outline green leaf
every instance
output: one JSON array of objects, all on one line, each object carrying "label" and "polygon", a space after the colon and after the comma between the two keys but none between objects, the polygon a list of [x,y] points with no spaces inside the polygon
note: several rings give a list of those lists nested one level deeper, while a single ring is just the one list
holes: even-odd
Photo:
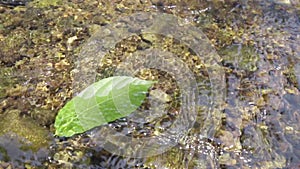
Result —
[{"label": "green leaf", "polygon": [[150,86],[156,82],[143,80],[136,78],[124,76],[116,76],[104,79],[103,79],[89,86],[85,89],[77,96],[70,101],[59,111],[57,116],[55,122],[54,126],[56,129],[55,135],[69,137],[75,134],[82,133],[93,128],[107,123],[126,116],[136,110],[142,103]]}]

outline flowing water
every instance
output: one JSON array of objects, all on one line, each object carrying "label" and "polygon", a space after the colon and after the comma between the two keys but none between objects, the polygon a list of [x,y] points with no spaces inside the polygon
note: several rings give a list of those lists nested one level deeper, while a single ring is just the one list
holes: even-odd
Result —
[{"label": "flowing water", "polygon": [[[135,0],[123,1],[82,1],[78,0],[66,1],[51,0],[27,1],[12,1],[0,0],[0,168],[171,168],[296,168],[300,168],[300,74],[300,4],[297,0],[205,1],[200,0],[184,1]],[[150,90],[147,98],[140,108],[128,116],[78,135],[68,138],[54,136],[55,129],[53,126],[56,114],[71,98],[94,81],[116,75],[126,75],[158,81]]]}]

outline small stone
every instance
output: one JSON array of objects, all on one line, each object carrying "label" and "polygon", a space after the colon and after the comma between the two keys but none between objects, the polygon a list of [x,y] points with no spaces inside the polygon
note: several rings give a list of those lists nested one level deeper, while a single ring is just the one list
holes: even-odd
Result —
[{"label": "small stone", "polygon": [[70,62],[69,64],[66,59],[64,59],[59,62],[55,64],[55,69],[59,71],[61,71],[66,69],[70,66]]},{"label": "small stone", "polygon": [[67,42],[68,44],[72,44],[74,41],[78,39],[78,37],[77,36],[73,36],[73,37],[68,38]]},{"label": "small stone", "polygon": [[230,165],[234,165],[238,162],[236,160],[231,158],[229,153],[226,153],[222,154],[219,158],[219,163],[221,164]]}]

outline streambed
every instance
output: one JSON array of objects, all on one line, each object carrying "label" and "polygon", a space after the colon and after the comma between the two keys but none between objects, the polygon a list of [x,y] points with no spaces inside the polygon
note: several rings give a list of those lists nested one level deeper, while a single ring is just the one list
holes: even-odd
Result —
[{"label": "streambed", "polygon": [[[296,168],[300,166],[299,101],[299,59],[300,55],[299,12],[299,3],[292,1],[232,1],[228,2],[218,1],[169,1],[165,2],[155,1],[120,1],[116,2],[100,1],[42,1],[30,1],[24,6],[0,6],[0,164],[0,168],[12,167],[17,168]],[[96,80],[114,75],[116,69],[124,71],[124,58],[128,58],[138,51],[153,49],[170,52],[183,61],[194,75],[200,95],[196,109],[197,113],[194,124],[179,140],[174,140],[175,145],[164,153],[149,157],[137,158],[123,157],[113,154],[105,149],[105,143],[99,131],[113,129],[119,132],[127,132],[136,138],[152,135],[158,135],[171,126],[180,114],[180,96],[184,91],[178,90],[178,84],[171,73],[152,69],[145,69],[137,72],[135,76],[145,79],[152,79],[161,81],[156,87],[163,95],[150,95],[148,102],[154,104],[157,98],[161,98],[168,108],[161,115],[149,110],[150,118],[144,118],[142,109],[148,106],[147,102],[131,116],[120,119],[104,127],[100,127],[86,133],[69,138],[60,138],[53,136],[54,130],[53,125],[57,111],[81,89],[86,86],[79,78],[86,78],[86,84],[90,79],[88,72],[79,77],[78,63],[84,56],[80,52],[87,50],[85,45],[91,37],[96,37],[100,29],[114,22],[120,17],[142,11],[161,12],[182,18],[186,25],[193,25],[203,32],[218,55],[215,59],[225,78],[224,99],[217,103],[218,107],[211,109],[212,93],[212,78],[208,71],[211,65],[191,50],[189,46],[169,36],[142,34],[123,39],[107,53],[101,63],[84,67],[97,73],[90,76]],[[92,59],[94,50],[91,50],[85,58]],[[205,119],[210,119],[209,123],[204,123]],[[125,68],[131,68],[128,64]],[[139,123],[145,121],[150,123]]]}]

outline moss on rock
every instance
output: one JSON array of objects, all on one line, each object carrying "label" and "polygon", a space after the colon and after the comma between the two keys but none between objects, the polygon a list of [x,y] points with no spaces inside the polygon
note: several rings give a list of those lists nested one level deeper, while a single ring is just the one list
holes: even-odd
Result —
[{"label": "moss on rock", "polygon": [[30,146],[27,148],[36,151],[49,145],[49,132],[44,128],[36,124],[31,118],[25,117],[21,117],[20,115],[20,111],[18,110],[9,110],[11,111],[6,111],[4,114],[0,115],[0,120],[1,118],[0,125],[0,136],[6,134],[10,134],[14,135],[15,134],[19,137],[24,139],[29,142]]},{"label": "moss on rock", "polygon": [[240,70],[242,70],[252,72],[258,69],[256,65],[259,60],[258,54],[256,53],[254,48],[250,46],[242,46],[236,45],[232,45],[222,49],[218,52],[223,59],[223,63],[225,66]]}]

